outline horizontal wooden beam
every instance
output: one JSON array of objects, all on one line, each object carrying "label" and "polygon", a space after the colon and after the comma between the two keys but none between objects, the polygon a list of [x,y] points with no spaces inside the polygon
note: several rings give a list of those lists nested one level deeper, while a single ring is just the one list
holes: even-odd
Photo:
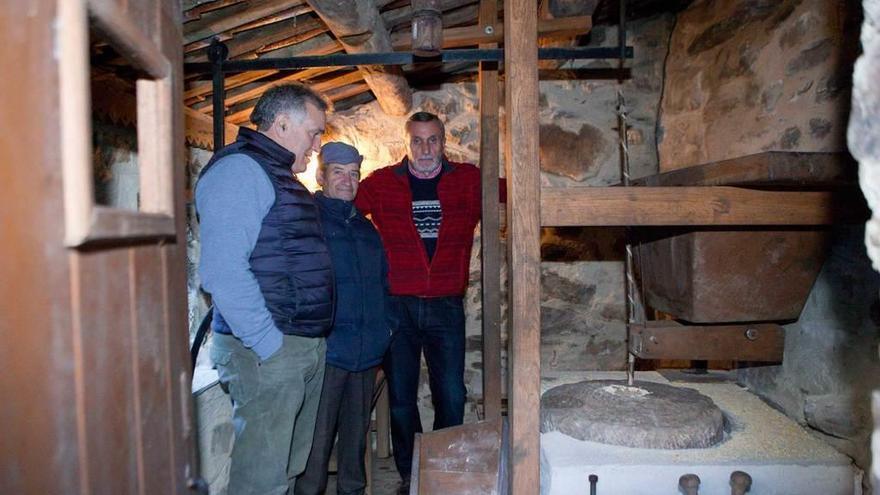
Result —
[{"label": "horizontal wooden beam", "polygon": [[738,225],[825,225],[865,220],[867,210],[859,193],[855,190],[831,191],[773,191],[721,186],[699,186],[691,187],[542,187],[540,202],[541,226],[689,226]]},{"label": "horizontal wooden beam", "polygon": [[730,360],[743,361],[782,362],[784,345],[784,330],[780,325],[768,323],[758,324],[724,325],[685,325],[672,321],[651,321],[644,325],[630,325],[629,351],[639,358],[648,359]]}]

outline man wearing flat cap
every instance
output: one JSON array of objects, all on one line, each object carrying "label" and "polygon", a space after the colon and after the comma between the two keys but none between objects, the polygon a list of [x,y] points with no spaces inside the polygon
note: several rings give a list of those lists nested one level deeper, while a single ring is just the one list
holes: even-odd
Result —
[{"label": "man wearing flat cap", "polygon": [[321,148],[318,160],[317,182],[323,188],[314,195],[320,211],[322,227],[334,268],[336,301],[335,319],[327,341],[326,365],[312,448],[305,471],[296,482],[294,495],[316,495],[324,493],[327,482],[328,464],[335,437],[338,431],[337,456],[337,494],[363,494],[366,484],[364,459],[371,409],[371,402],[377,367],[382,361],[390,339],[389,325],[386,320],[387,268],[385,256],[379,235],[371,223],[355,208],[353,201],[358,190],[362,157],[354,147],[340,142],[329,142]]}]

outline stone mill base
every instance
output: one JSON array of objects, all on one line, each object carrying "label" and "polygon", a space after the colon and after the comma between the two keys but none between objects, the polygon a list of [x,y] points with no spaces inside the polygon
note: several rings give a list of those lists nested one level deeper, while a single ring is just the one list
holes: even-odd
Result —
[{"label": "stone mill base", "polygon": [[[701,478],[700,495],[730,494],[729,479],[733,471],[746,471],[753,479],[751,493],[766,495],[842,495],[861,494],[861,473],[854,468],[850,459],[816,437],[793,421],[764,403],[756,396],[734,383],[684,383],[680,385],[695,389],[712,399],[724,412],[729,427],[724,439],[716,446],[700,449],[666,450],[625,447],[578,440],[558,432],[541,434],[541,495],[566,495],[578,493],[590,493],[588,477],[592,474],[598,475],[597,495],[647,495],[678,494],[678,480],[681,475],[692,472]],[[542,380],[542,392],[561,384],[600,379],[624,379],[624,374],[615,372],[579,372],[575,373],[547,373]],[[653,371],[637,374],[637,379],[675,385]]]}]

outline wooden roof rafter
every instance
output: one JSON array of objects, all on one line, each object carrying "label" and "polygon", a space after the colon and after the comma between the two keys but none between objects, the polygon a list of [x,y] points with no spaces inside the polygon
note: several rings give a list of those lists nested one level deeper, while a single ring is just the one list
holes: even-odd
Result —
[{"label": "wooden roof rafter", "polygon": [[[308,0],[309,4],[327,25],[348,53],[378,53],[392,51],[390,35],[384,24],[377,7],[372,1],[356,2],[353,9],[351,2],[346,0]],[[383,110],[390,115],[404,115],[410,110],[412,103],[412,92],[400,66],[363,66],[358,68]]]},{"label": "wooden roof rafter", "polygon": [[[320,93],[323,93],[336,88],[358,82],[363,80],[363,74],[356,70],[347,72],[334,78],[312,84],[311,88]],[[226,120],[236,124],[247,122],[256,103],[255,97],[250,99],[244,106],[227,115]],[[316,70],[326,70],[326,68],[319,68]]]},{"label": "wooden roof rafter", "polygon": [[[317,30],[319,34],[327,31],[326,25],[312,13],[310,8],[291,18],[265,25],[258,29],[244,30],[235,32],[224,33],[216,39],[224,42],[229,50],[229,59],[244,58],[249,58],[270,50],[265,49],[266,46],[275,44],[286,39],[295,38],[305,33]],[[204,40],[187,46],[186,62],[208,61],[207,50],[211,40]],[[309,38],[303,38],[288,44],[298,43]],[[190,50],[190,46],[195,49]]]},{"label": "wooden roof rafter", "polygon": [[[335,53],[362,37],[373,38],[372,32],[365,34],[362,26],[334,33],[314,9],[316,3],[328,2],[351,10],[352,2],[341,0],[221,0],[206,1],[190,0],[191,8],[184,12],[185,24],[187,63],[207,61],[205,48],[213,36],[225,41],[230,53],[229,60],[241,60]],[[443,13],[444,48],[457,48],[499,42],[503,36],[503,24],[497,21],[494,34],[487,35],[478,21],[479,0],[440,0],[439,5]],[[228,75],[225,80],[226,97],[225,108],[238,115],[249,108],[248,100],[259,98],[262,92],[283,81],[307,81],[311,78],[330,73],[329,69],[322,71],[301,71],[304,75],[280,74],[276,68]],[[412,3],[408,0],[376,0],[370,16],[375,26],[382,27],[392,44],[386,51],[409,49]],[[570,38],[590,32],[592,24],[590,16],[539,20],[539,37],[558,39]],[[211,114],[211,108],[202,104],[213,92],[211,82],[188,82],[184,95],[186,105],[206,115]],[[424,72],[425,66],[406,65],[391,68],[397,86],[390,90],[392,102],[411,92],[409,79]],[[364,80],[346,84],[347,80],[336,77],[322,83],[323,90],[336,95],[351,95],[364,99]],[[454,63],[439,66],[446,78],[452,73],[473,72],[474,64]],[[374,67],[364,67],[367,82],[374,77],[386,77]],[[340,22],[339,16],[334,15],[329,23]],[[387,90],[388,86],[381,83],[379,92]],[[496,3],[496,11],[502,14],[503,8]],[[405,107],[397,101],[398,113]],[[299,48],[307,45],[311,46],[306,52]],[[370,5],[359,1],[357,5]],[[341,82],[335,87],[332,81]],[[380,100],[389,98],[383,95]]]},{"label": "wooden roof rafter", "polygon": [[250,0],[245,2],[241,2],[203,15],[201,19],[193,22],[184,24],[184,43],[187,44],[206,39],[240,27],[257,20],[275,15],[293,7],[303,6],[304,0]]}]

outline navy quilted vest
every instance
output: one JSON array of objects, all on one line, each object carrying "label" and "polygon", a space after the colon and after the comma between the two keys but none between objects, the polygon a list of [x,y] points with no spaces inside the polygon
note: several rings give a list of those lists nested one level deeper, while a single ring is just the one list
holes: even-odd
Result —
[{"label": "navy quilted vest", "polygon": [[[236,142],[218,151],[201,171],[200,178],[222,157],[240,152],[255,160],[269,177],[275,192],[275,202],[264,218],[258,238],[249,260],[251,269],[255,276],[275,324],[283,333],[311,337],[324,336],[331,327],[334,308],[334,283],[331,262],[320,224],[318,208],[310,192],[292,175],[291,166],[294,160],[293,154],[263,134],[241,127]],[[212,327],[214,331],[231,335],[231,331],[215,306]]]}]

